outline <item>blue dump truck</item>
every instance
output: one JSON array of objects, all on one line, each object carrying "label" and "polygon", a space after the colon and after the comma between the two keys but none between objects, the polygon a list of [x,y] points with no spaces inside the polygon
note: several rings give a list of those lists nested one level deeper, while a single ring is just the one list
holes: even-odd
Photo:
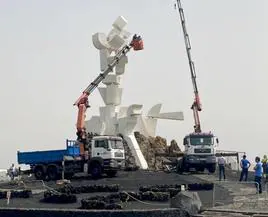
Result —
[{"label": "blue dump truck", "polygon": [[66,140],[66,149],[41,151],[25,152],[17,151],[17,159],[19,164],[29,165],[32,172],[38,180],[56,180],[60,178],[64,170],[64,175],[66,178],[70,178],[76,173],[86,172],[90,174],[95,178],[100,177],[104,173],[111,177],[116,175],[117,171],[123,167],[125,156],[122,138],[113,136],[96,136],[91,139],[89,147],[85,148],[83,144],[77,141],[71,140]]}]

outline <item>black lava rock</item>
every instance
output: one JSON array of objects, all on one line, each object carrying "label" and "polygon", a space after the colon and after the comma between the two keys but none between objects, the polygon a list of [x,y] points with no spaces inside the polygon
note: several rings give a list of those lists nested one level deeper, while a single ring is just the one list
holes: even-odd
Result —
[{"label": "black lava rock", "polygon": [[122,209],[122,205],[121,205],[117,203],[109,203],[106,198],[99,197],[93,198],[94,197],[87,199],[82,199],[81,202],[81,209],[113,209]]},{"label": "black lava rock", "polygon": [[[11,190],[11,196],[9,197],[14,198],[28,198],[32,195],[32,191],[30,190]],[[7,191],[0,191],[0,199],[6,199],[7,197]]]},{"label": "black lava rock", "polygon": [[144,192],[140,193],[141,199],[142,200],[153,201],[157,201],[161,202],[168,201],[170,196],[170,194],[165,192],[158,192],[146,191],[148,192]]},{"label": "black lava rock", "polygon": [[212,183],[195,183],[193,184],[188,184],[188,190],[191,191],[202,191],[200,190],[208,191],[212,190],[214,188],[214,184]]},{"label": "black lava rock", "polygon": [[181,185],[177,185],[177,184],[175,185],[157,185],[145,186],[141,186],[139,189],[139,191],[144,192],[148,191],[159,192],[169,192],[169,189],[176,189],[181,190]]},{"label": "black lava rock", "polygon": [[74,195],[70,194],[60,193],[61,194],[51,191],[48,191],[44,192],[44,197],[41,201],[41,202],[50,203],[73,203],[77,202],[77,197]]},{"label": "black lava rock", "polygon": [[77,187],[70,185],[66,185],[56,190],[62,193],[73,194],[87,193],[100,192],[118,192],[119,190],[119,185],[93,185],[77,186]]}]

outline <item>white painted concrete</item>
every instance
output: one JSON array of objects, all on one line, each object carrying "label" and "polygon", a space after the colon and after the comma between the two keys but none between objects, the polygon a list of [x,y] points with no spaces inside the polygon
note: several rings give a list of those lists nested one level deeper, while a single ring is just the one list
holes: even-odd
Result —
[{"label": "white painted concrete", "polygon": [[[125,67],[128,62],[128,58],[126,56],[121,59],[113,71],[103,80],[104,87],[99,87],[98,89],[105,104],[105,106],[101,107],[99,116],[93,116],[90,120],[86,121],[86,128],[88,132],[93,132],[102,135],[115,135],[119,133],[123,135],[126,140],[138,166],[142,169],[147,169],[148,165],[134,136],[134,132],[138,131],[146,136],[155,136],[156,127],[157,123],[157,119],[183,120],[183,112],[161,113],[160,112],[162,104],[157,104],[150,109],[147,115],[142,115],[142,109],[143,105],[134,104],[127,106],[121,106],[121,102],[123,90],[122,85],[122,77],[125,72]],[[92,36],[93,45],[99,50],[100,56],[100,70],[104,71],[112,59],[114,54],[118,52],[121,48],[129,42],[131,34],[125,30],[128,21],[123,17],[119,16],[112,25],[112,29],[107,35],[103,33],[97,33]]]}]

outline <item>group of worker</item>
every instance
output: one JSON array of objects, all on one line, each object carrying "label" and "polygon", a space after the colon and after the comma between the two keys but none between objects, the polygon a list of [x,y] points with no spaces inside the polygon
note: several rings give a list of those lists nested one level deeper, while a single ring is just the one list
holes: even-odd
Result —
[{"label": "group of worker", "polygon": [[[255,163],[256,163],[253,169],[254,169],[255,173],[254,172],[255,179],[254,177],[255,186],[256,184],[257,193],[262,193],[262,177],[266,179],[264,180],[267,181],[268,169],[268,159],[266,155],[264,155],[262,161],[259,156],[255,157]],[[247,181],[248,179],[248,172],[251,165],[250,161],[247,159],[246,155],[243,155],[243,157],[240,162],[240,164],[241,172],[239,181]],[[221,153],[221,155],[218,159],[219,177],[219,181],[223,180],[222,179],[223,177],[224,181],[226,179],[225,172],[226,161],[223,155]]]}]

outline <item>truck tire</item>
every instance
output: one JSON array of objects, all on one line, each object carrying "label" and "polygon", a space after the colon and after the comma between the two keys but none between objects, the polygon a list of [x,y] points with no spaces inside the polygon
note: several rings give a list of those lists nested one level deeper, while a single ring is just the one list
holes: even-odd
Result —
[{"label": "truck tire", "polygon": [[107,171],[106,173],[108,177],[115,177],[117,173],[117,171],[115,170],[111,171]]},{"label": "truck tire", "polygon": [[44,180],[45,176],[44,171],[42,166],[37,166],[34,170],[34,174],[36,179],[39,180]]},{"label": "truck tire", "polygon": [[201,167],[197,168],[197,171],[200,172],[204,172],[205,170],[205,168],[204,167]]},{"label": "truck tire", "polygon": [[208,169],[209,173],[215,173],[216,169],[216,165],[215,164],[211,165]]},{"label": "truck tire", "polygon": [[47,173],[49,180],[57,180],[59,176],[58,174],[58,170],[56,166],[54,165],[50,165],[49,167],[48,165]]},{"label": "truck tire", "polygon": [[92,177],[92,178],[97,179],[95,178],[100,178],[102,174],[102,168],[100,164],[96,162],[95,162],[91,164],[90,167],[90,173]]},{"label": "truck tire", "polygon": [[64,175],[66,179],[71,179],[74,175],[74,173],[65,173]]},{"label": "truck tire", "polygon": [[178,172],[176,173],[183,174],[184,171],[183,166],[183,159],[179,159],[177,162],[176,170]]}]

